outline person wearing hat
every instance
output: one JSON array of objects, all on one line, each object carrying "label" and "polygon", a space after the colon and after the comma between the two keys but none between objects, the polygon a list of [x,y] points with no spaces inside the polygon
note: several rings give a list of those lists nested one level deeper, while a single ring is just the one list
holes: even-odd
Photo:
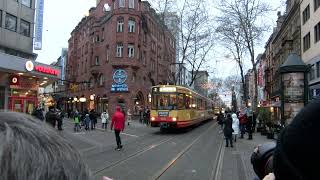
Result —
[{"label": "person wearing hat", "polygon": [[264,178],[264,180],[316,180],[320,179],[319,169],[317,165],[320,161],[319,151],[320,153],[319,135],[320,119],[318,114],[320,111],[320,100],[319,98],[312,101],[304,108],[300,111],[288,126],[283,129],[277,141],[277,144],[273,156],[273,173],[271,173]]}]

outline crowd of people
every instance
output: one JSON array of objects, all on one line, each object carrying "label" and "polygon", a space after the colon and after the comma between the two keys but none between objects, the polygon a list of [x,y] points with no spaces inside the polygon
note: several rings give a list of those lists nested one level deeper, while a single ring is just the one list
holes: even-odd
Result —
[{"label": "crowd of people", "polygon": [[221,131],[219,132],[223,132],[225,137],[226,143],[226,147],[229,147],[229,143],[231,148],[232,146],[233,148],[233,142],[236,142],[239,134],[240,132],[240,138],[244,138],[244,136],[247,132],[248,136],[248,140],[252,140],[253,138],[253,132],[255,131],[256,121],[255,113],[252,113],[248,116],[247,114],[238,112],[237,113],[227,112],[224,113],[220,112],[217,118],[218,123],[221,127]]}]

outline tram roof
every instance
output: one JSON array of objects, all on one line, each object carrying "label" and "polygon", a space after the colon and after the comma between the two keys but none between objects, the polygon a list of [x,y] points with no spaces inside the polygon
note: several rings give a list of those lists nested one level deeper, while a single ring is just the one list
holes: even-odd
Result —
[{"label": "tram roof", "polygon": [[196,94],[196,95],[206,99],[213,102],[213,100],[209,99],[209,98],[202,95],[189,88],[183,86],[175,85],[155,85],[157,86],[152,86],[151,89],[155,87],[175,87],[179,89],[183,89],[191,92],[194,94]]}]

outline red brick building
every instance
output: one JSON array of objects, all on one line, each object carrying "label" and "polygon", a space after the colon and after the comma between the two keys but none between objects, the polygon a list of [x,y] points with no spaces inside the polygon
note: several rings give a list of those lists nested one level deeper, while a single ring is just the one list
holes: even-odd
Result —
[{"label": "red brick building", "polygon": [[[95,109],[98,113],[107,108],[113,113],[117,104],[131,109],[131,112],[137,112],[138,106],[144,106],[148,105],[148,96],[151,85],[170,83],[171,79],[172,71],[171,65],[175,62],[175,41],[174,37],[161,22],[161,19],[150,6],[149,2],[138,0],[101,0],[96,7],[89,10],[89,16],[83,18],[72,32],[69,41],[69,48],[67,65],[66,70],[66,80],[70,82],[68,93],[70,99],[67,103],[70,110],[76,108],[81,111],[85,109]],[[79,102],[81,96],[81,102]]]}]

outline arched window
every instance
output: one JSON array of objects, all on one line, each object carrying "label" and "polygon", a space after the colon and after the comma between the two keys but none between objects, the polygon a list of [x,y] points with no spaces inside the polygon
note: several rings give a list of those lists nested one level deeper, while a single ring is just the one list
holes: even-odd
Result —
[{"label": "arched window", "polygon": [[103,74],[100,74],[99,79],[99,86],[103,86],[104,84],[105,79]]},{"label": "arched window", "polygon": [[94,87],[94,82],[93,78],[90,78],[88,86],[90,89]]}]

